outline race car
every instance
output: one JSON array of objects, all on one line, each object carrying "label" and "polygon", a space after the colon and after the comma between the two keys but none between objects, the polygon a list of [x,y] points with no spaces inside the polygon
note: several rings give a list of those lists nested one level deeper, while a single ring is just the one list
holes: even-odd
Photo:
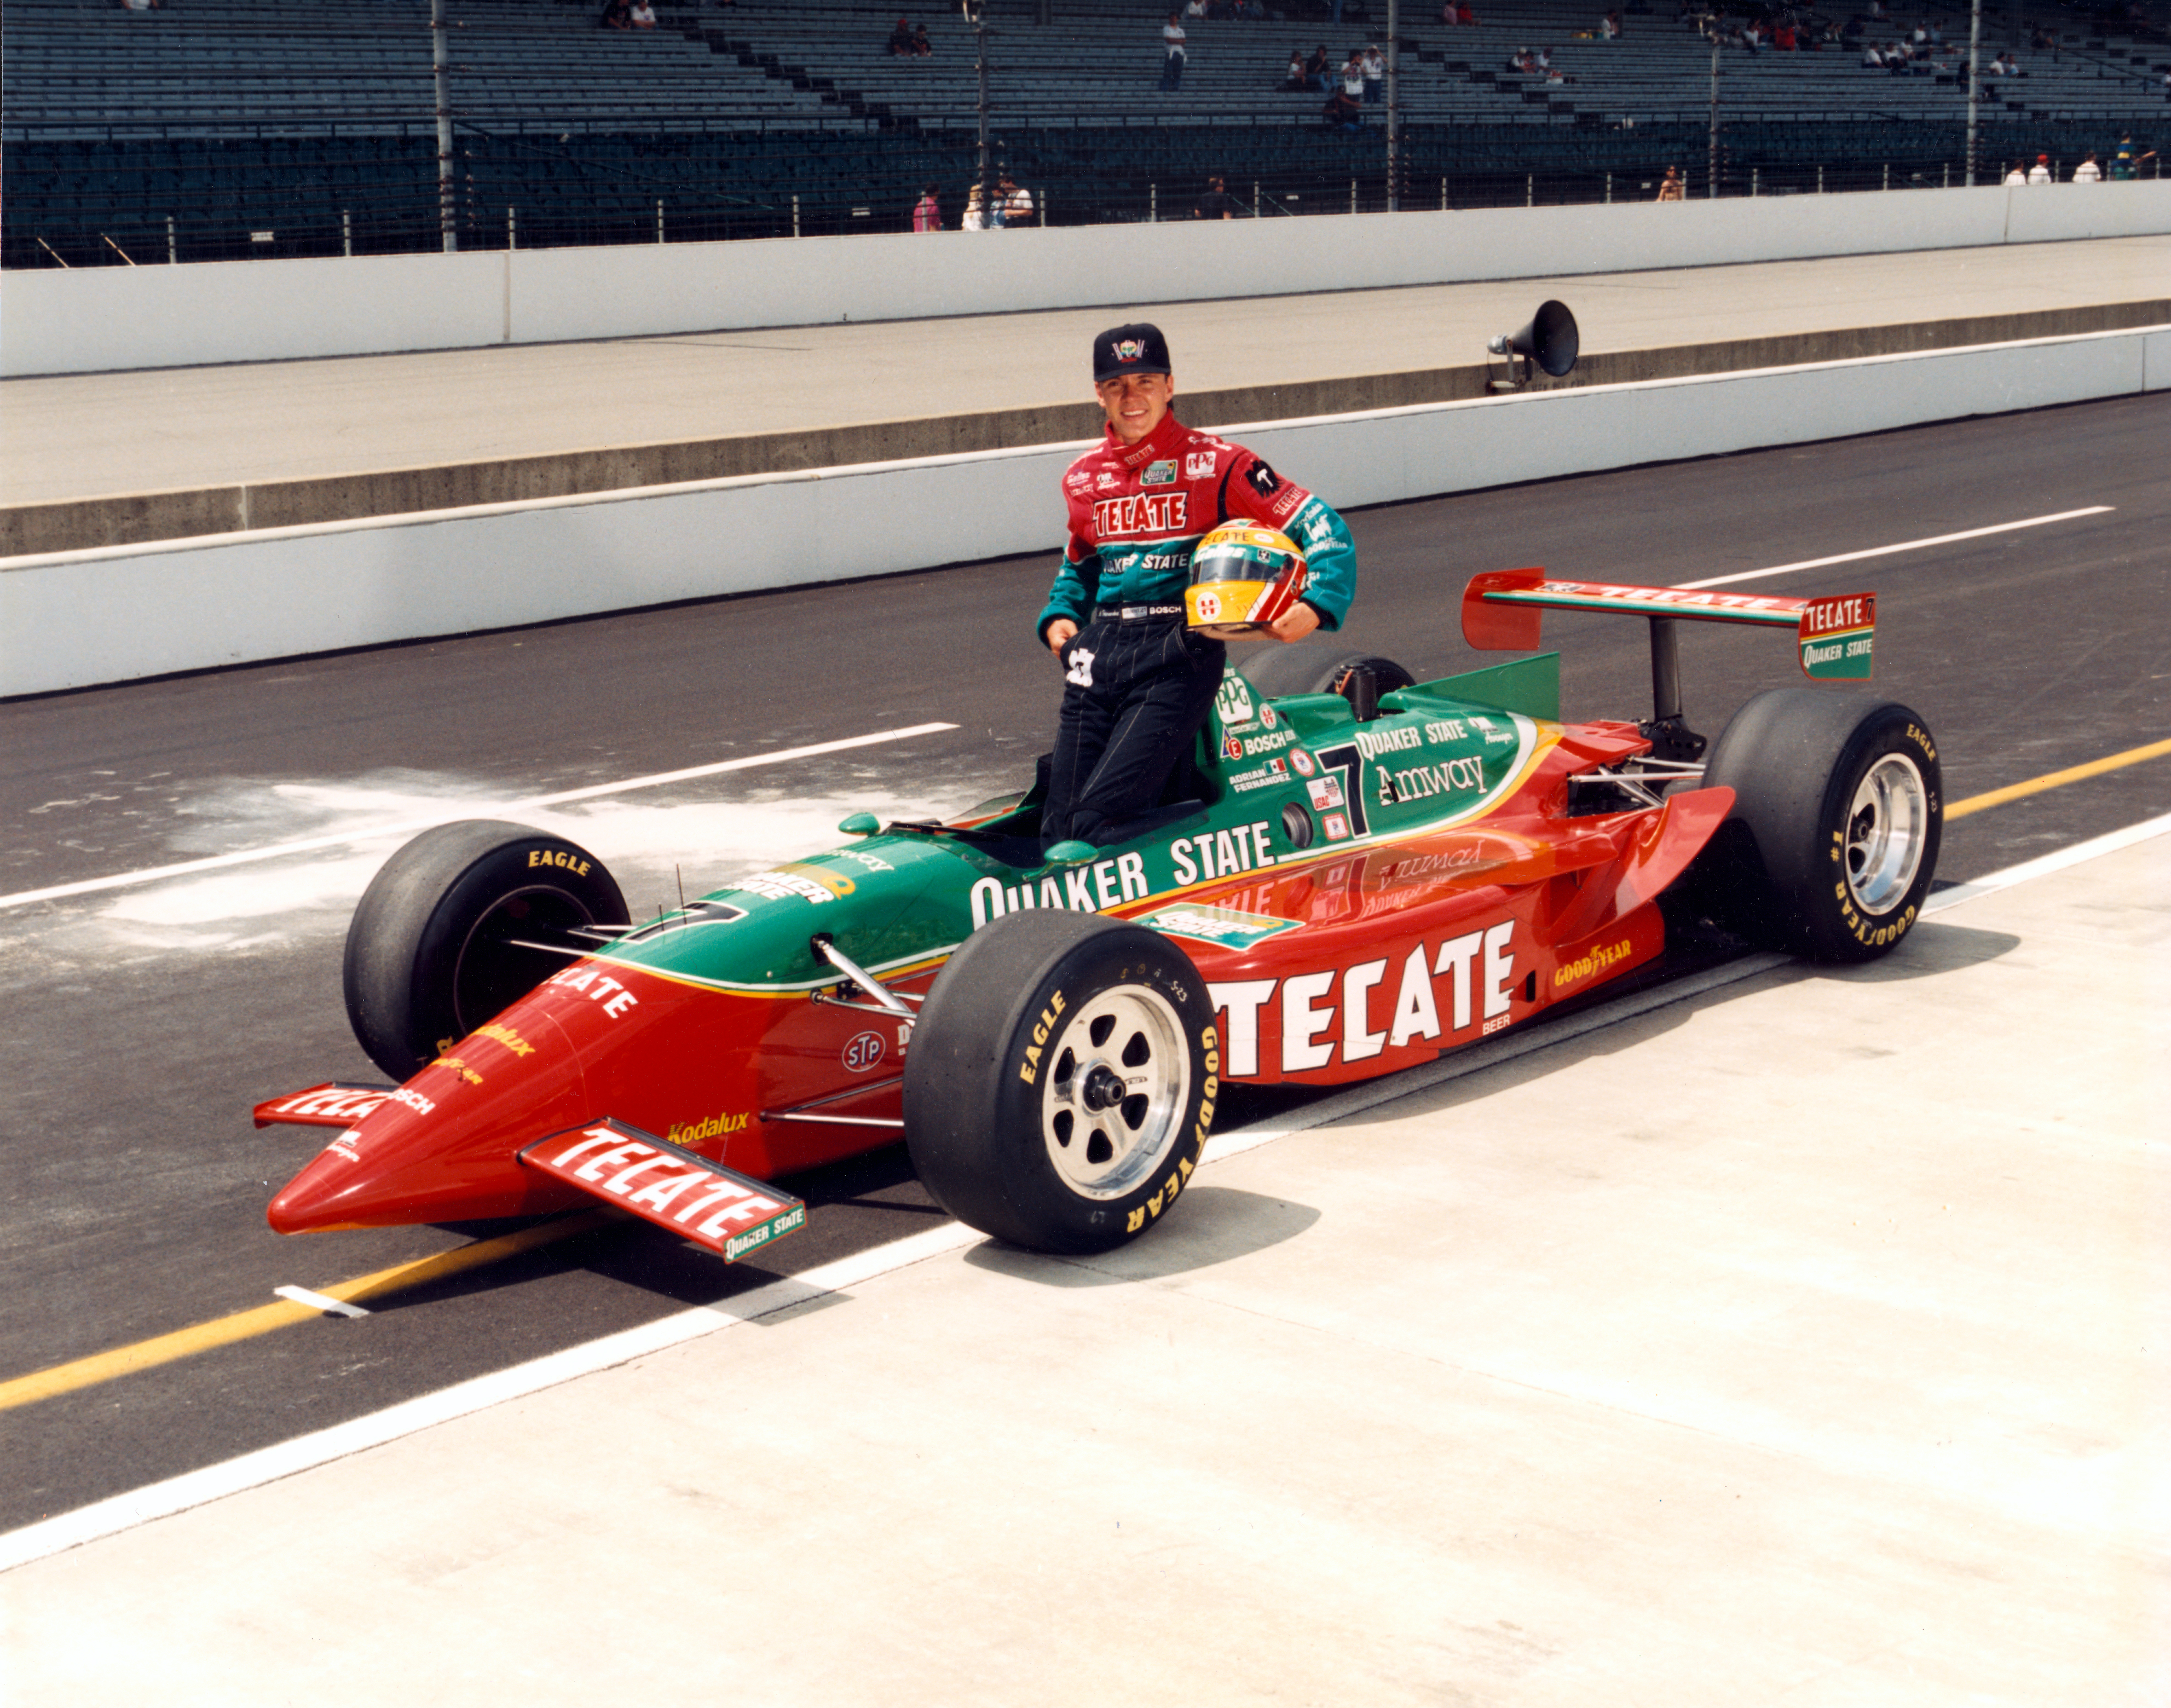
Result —
[{"label": "race car", "polygon": [[[1276,645],[1234,671],[1158,807],[1104,846],[1043,843],[1037,821],[1045,782],[946,822],[844,821],[846,843],[728,883],[652,921],[635,924],[604,864],[572,842],[508,822],[465,821],[428,830],[391,857],[359,903],[345,947],[345,998],[357,1039],[396,1085],[324,1084],[261,1104],[255,1120],[338,1129],[267,1210],[280,1232],[539,1215],[600,1201],[735,1260],[803,1224],[806,1207],[779,1180],[902,1138],[925,1185],[949,1213],[998,1240],[1051,1253],[1104,1251],[1151,1229],[1182,1197],[1228,1084],[1332,1084],[1394,1073],[1514,1026],[1651,962],[1685,919],[1821,961],[1858,961],[1887,953],[1913,925],[1936,869],[1943,811],[1938,750],[1924,720],[1904,705],[1828,685],[1772,688],[1749,700],[1710,747],[1681,718],[1675,625],[1691,619],[1788,628],[1807,677],[1866,679],[1873,658],[1874,596],[1801,599],[1554,581],[1536,568],[1477,576],[1462,597],[1462,631],[1474,647],[1536,655],[1423,684],[1383,657]],[[1547,608],[1612,611],[1649,620],[1655,706],[1641,721],[1562,722],[1557,653],[1536,653]]]}]

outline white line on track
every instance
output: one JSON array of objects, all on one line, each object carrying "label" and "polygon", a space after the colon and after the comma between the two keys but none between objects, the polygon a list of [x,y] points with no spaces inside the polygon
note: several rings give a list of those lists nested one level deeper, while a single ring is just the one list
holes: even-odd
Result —
[{"label": "white line on track", "polygon": [[1777,566],[1678,584],[1684,590],[1702,589],[1782,575],[1800,570],[1890,555],[1924,548],[1987,537],[2108,512],[2115,506],[2094,506],[2018,521],[1898,543],[1885,546],[1782,565]]},{"label": "white line on track", "polygon": [[284,1285],[273,1289],[275,1296],[331,1314],[353,1319],[367,1317],[372,1314],[367,1309],[295,1285]]},{"label": "white line on track", "polygon": [[[421,831],[476,814],[475,802],[451,806],[440,815],[414,817],[358,829],[0,896],[0,908],[107,891]],[[801,759],[957,729],[948,722],[930,722],[522,799],[489,806],[491,813],[517,813],[691,779]]]},{"label": "white line on track", "polygon": [[[228,1496],[253,1489],[472,1413],[859,1285],[921,1261],[979,1243],[980,1234],[953,1223],[858,1253],[712,1304],[694,1309],[426,1395],[389,1408],[0,1534],[0,1572]],[[1203,1159],[1215,1162],[1654,1009],[1784,966],[1790,957],[1762,953],[1584,1010],[1564,1021],[1462,1050],[1451,1057],[1326,1098],[1287,1117],[1214,1136]],[[1923,911],[1932,913],[2171,832],[2171,815],[2165,815],[1936,894]]]}]

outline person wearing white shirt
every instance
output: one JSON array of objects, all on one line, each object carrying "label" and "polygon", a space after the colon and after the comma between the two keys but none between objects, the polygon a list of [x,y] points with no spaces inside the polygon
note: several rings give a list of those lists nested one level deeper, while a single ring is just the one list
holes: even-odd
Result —
[{"label": "person wearing white shirt", "polygon": [[2055,181],[2050,167],[2047,155],[2039,154],[2038,160],[2029,173],[2026,182],[2030,185],[2048,185]]},{"label": "person wearing white shirt", "polygon": [[2102,173],[2094,154],[2091,152],[2074,170],[2072,179],[2073,184],[2095,184],[2102,181]]},{"label": "person wearing white shirt", "polygon": [[2028,181],[2027,174],[2022,163],[2016,162],[2002,181],[2004,187],[2026,187]]}]

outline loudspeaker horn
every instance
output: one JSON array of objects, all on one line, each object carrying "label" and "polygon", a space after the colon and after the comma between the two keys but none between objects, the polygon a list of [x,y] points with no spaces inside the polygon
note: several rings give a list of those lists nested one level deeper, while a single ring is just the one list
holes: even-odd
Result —
[{"label": "loudspeaker horn", "polygon": [[1493,338],[1488,347],[1494,355],[1525,356],[1532,360],[1548,375],[1559,378],[1572,371],[1579,355],[1579,336],[1574,317],[1566,305],[1557,300],[1547,300],[1538,308],[1530,322],[1515,333]]}]

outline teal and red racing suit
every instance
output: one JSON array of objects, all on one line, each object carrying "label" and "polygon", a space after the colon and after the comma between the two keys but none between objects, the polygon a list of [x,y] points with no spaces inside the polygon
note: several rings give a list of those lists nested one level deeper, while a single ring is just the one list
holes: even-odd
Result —
[{"label": "teal and red racing suit", "polygon": [[1355,548],[1347,524],[1332,508],[1311,493],[1284,479],[1252,452],[1203,431],[1186,428],[1171,414],[1139,445],[1125,447],[1109,431],[1102,443],[1074,463],[1062,480],[1070,525],[1068,543],[1047,604],[1034,625],[1044,645],[1048,624],[1062,618],[1085,628],[1096,608],[1180,604],[1189,580],[1192,550],[1204,534],[1226,522],[1248,519],[1289,534],[1306,554],[1309,572],[1303,599],[1318,613],[1322,629],[1338,629],[1355,592]]}]

